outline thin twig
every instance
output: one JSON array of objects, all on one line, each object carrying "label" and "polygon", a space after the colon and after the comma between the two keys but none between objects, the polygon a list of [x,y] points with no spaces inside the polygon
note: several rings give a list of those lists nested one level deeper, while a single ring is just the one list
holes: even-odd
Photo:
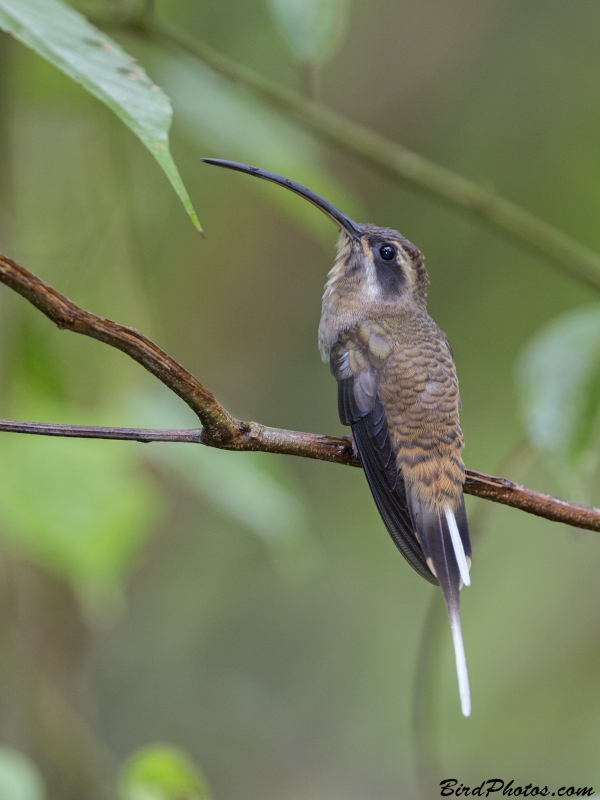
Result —
[{"label": "thin twig", "polygon": [[[330,110],[318,102],[289,89],[220,53],[164,20],[131,16],[112,19],[114,24],[154,38],[162,44],[182,50],[200,60],[220,75],[249,89],[275,108],[291,116],[301,125],[321,139],[400,183],[467,212],[518,243],[542,254],[596,290],[600,289],[600,255],[540,218],[483,186],[431,161],[403,146]],[[111,18],[105,15],[98,22],[111,25]]]},{"label": "thin twig", "polygon": [[[135,440],[143,442],[164,441],[197,443],[228,450],[267,452],[300,456],[357,467],[361,466],[349,437],[335,437],[268,427],[255,422],[245,422],[233,418],[206,388],[182,366],[137,330],[119,324],[81,309],[46,283],[6,256],[0,255],[0,281],[25,298],[58,326],[96,339],[120,350],[136,361],[184,400],[197,415],[204,427],[190,430],[164,430],[78,426],[27,422],[0,421],[0,431],[57,436]],[[600,531],[600,509],[577,505],[525,487],[503,478],[468,470],[463,491],[469,494],[514,507],[527,512],[576,527]]]},{"label": "thin twig", "polygon": [[53,423],[41,423],[5,420],[0,420],[0,432],[30,434],[68,438],[84,438],[137,441],[142,443],[159,442],[175,442],[202,443],[203,428],[178,430],[124,428],[59,424]]},{"label": "thin twig", "polygon": [[412,694],[412,727],[416,774],[420,800],[431,800],[439,796],[441,768],[436,738],[438,703],[440,665],[444,646],[444,634],[448,632],[448,620],[442,592],[432,590],[423,621],[415,668],[415,675]]}]

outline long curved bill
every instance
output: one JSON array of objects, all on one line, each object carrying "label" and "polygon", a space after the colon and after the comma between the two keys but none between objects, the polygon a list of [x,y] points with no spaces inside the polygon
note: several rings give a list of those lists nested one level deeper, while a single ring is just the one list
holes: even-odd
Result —
[{"label": "long curved bill", "polygon": [[207,158],[202,158],[202,162],[246,173],[270,182],[280,185],[306,199],[328,216],[337,226],[345,231],[354,239],[359,239],[361,234],[360,226],[321,197],[307,188],[291,180],[259,168],[236,162],[226,160]]}]

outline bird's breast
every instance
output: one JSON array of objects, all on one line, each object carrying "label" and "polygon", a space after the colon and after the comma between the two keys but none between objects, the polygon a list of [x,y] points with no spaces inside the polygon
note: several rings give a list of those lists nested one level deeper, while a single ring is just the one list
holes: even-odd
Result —
[{"label": "bird's breast", "polygon": [[444,341],[426,341],[416,345],[397,349],[378,376],[378,390],[382,400],[391,437],[397,456],[397,467],[402,471],[405,481],[430,510],[440,512],[448,505],[455,510],[461,500],[464,471],[461,452],[464,443],[459,418],[459,398],[457,377],[449,350]]}]

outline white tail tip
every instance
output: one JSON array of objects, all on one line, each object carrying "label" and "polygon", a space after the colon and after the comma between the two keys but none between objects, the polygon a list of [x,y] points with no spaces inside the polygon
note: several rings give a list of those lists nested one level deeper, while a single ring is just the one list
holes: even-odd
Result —
[{"label": "white tail tip", "polygon": [[458,678],[459,692],[462,713],[466,717],[470,716],[471,712],[471,707],[470,688],[460,620],[458,609],[450,612],[450,620],[455,656],[457,674]]},{"label": "white tail tip", "polygon": [[454,513],[450,507],[446,506],[444,510],[452,542],[455,555],[463,584],[470,587],[470,579],[469,568],[467,562],[461,537],[459,532]]}]

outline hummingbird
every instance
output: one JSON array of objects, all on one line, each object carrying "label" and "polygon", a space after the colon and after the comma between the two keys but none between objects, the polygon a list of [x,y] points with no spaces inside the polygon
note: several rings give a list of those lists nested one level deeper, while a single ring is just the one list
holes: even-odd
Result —
[{"label": "hummingbird", "polygon": [[470,583],[471,548],[463,492],[465,470],[461,455],[464,442],[459,419],[460,397],[452,351],[445,333],[428,314],[426,307],[428,276],[421,251],[397,231],[369,224],[358,224],[311,190],[285,177],[252,166],[225,160],[204,158],[205,163],[239,171],[281,186],[310,201],[333,221],[339,229],[336,260],[325,285],[318,339],[320,352],[337,381],[340,423],[349,426],[376,506],[395,545],[414,570],[427,581],[441,587],[448,613],[453,641],[462,714],[469,717],[471,709],[469,682],[460,619],[459,590]]}]

